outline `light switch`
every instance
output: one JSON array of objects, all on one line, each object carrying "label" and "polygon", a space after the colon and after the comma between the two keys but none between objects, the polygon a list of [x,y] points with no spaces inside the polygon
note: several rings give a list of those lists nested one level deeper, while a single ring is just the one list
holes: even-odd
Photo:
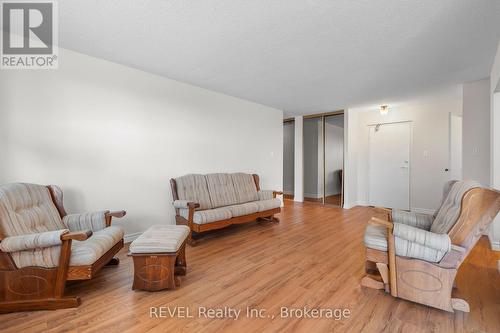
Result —
[{"label": "light switch", "polygon": [[423,158],[427,159],[427,157],[428,159],[430,155],[428,150],[424,150],[423,153]]}]

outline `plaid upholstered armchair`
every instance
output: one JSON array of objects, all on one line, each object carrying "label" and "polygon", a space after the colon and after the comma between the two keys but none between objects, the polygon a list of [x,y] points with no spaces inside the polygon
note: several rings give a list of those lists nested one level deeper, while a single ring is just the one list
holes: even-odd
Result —
[{"label": "plaid upholstered armchair", "polygon": [[500,208],[500,195],[498,191],[482,188],[476,181],[464,181],[450,182],[445,185],[443,202],[435,215],[420,214],[403,211],[382,209],[387,215],[387,219],[372,218],[365,231],[366,261],[367,274],[362,281],[363,286],[378,289],[384,289],[393,296],[452,312],[456,310],[468,312],[470,307],[465,300],[451,297],[455,277],[459,267],[489,225],[498,213]]},{"label": "plaid upholstered armchair", "polygon": [[0,186],[0,312],[42,309],[52,309],[78,306],[81,300],[77,297],[63,297],[66,280],[80,280],[92,278],[99,269],[106,265],[118,264],[118,259],[113,257],[123,246],[123,232],[121,228],[110,225],[112,217],[121,217],[125,215],[124,211],[114,212],[104,211],[82,214],[67,214],[64,208],[62,192],[57,186],[46,186],[31,184],[14,183]]}]

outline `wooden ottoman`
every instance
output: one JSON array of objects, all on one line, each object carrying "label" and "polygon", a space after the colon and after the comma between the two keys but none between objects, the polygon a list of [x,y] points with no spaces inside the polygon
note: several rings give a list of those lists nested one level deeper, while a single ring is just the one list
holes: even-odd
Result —
[{"label": "wooden ottoman", "polygon": [[133,257],[134,265],[134,279],[132,289],[139,289],[151,291],[156,291],[164,289],[172,289],[180,285],[180,280],[177,275],[186,275],[185,243],[190,231],[189,227],[182,225],[154,225],[147,230],[129,245],[129,255]]}]

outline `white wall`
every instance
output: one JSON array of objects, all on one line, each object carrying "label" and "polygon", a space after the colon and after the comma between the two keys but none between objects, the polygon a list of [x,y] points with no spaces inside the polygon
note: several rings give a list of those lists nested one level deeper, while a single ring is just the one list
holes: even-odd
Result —
[{"label": "white wall", "polygon": [[443,184],[448,180],[449,176],[445,170],[448,166],[449,160],[449,138],[448,119],[449,113],[462,114],[462,86],[453,86],[433,94],[400,101],[386,101],[390,109],[388,115],[383,116],[379,114],[378,105],[374,105],[347,109],[347,143],[345,186],[345,207],[368,204],[368,144],[369,136],[368,125],[372,124],[402,121],[412,121],[411,173],[410,182],[410,207],[416,211],[431,212],[438,207],[441,199]]},{"label": "white wall", "polygon": [[[500,42],[499,42],[493,66],[490,75],[491,85],[490,83],[491,119],[490,143],[491,157],[491,171],[491,186],[500,191]],[[493,248],[500,251],[500,214],[498,214],[489,232],[489,238]],[[500,268],[500,260],[499,262],[499,270]]]},{"label": "white wall", "polygon": [[287,122],[283,124],[283,133],[284,137],[283,142],[283,190],[285,194],[293,195],[294,190],[294,145],[295,141],[294,136],[294,129],[295,125],[294,122]]},{"label": "white wall", "polygon": [[139,232],[156,223],[174,223],[174,213],[168,179],[190,173],[231,172],[239,171],[260,174],[263,189],[282,189],[283,138],[282,111],[192,86],[105,61],[60,49],[60,69],[53,71],[3,71],[0,75],[0,122],[7,131],[1,131],[2,151],[1,182],[31,182],[43,184],[59,184],[65,192],[65,202],[69,213],[101,209],[126,209],[128,213],[121,223],[128,234]]},{"label": "white wall", "polygon": [[487,79],[463,84],[463,125],[462,132],[463,138],[462,143],[463,151],[462,155],[463,165],[463,179],[475,179],[485,186],[490,186],[490,86],[490,80]]}]

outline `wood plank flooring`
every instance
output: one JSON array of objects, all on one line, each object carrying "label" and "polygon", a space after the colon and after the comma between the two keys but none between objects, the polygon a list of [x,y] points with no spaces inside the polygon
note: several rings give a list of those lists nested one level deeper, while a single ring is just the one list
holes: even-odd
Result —
[{"label": "wood plank flooring", "polygon": [[[207,235],[196,248],[187,247],[188,274],[181,278],[181,286],[177,290],[157,292],[131,291],[133,273],[132,260],[126,256],[126,248],[119,253],[120,266],[104,268],[94,280],[72,283],[67,289],[67,294],[80,296],[83,302],[79,308],[50,311],[29,312],[0,315],[0,332],[7,332],[198,332],[447,332],[500,332],[500,275],[497,269],[498,253],[490,251],[487,239],[483,238],[459,271],[457,297],[462,297],[469,301],[472,312],[452,314],[394,298],[380,291],[360,287],[359,283],[364,273],[364,257],[363,234],[366,223],[373,213],[370,208],[360,207],[346,210],[309,203],[301,204],[286,200],[280,223],[259,222],[233,227]],[[275,318],[251,319],[241,314],[239,319],[175,318],[150,318],[150,307],[168,306],[172,311],[175,306],[186,307],[195,315],[199,307],[221,308],[225,306],[244,310],[248,307],[267,310],[267,314]],[[327,319],[284,319],[279,316],[281,307],[304,308],[348,308],[351,313],[350,318],[341,320]]]}]

